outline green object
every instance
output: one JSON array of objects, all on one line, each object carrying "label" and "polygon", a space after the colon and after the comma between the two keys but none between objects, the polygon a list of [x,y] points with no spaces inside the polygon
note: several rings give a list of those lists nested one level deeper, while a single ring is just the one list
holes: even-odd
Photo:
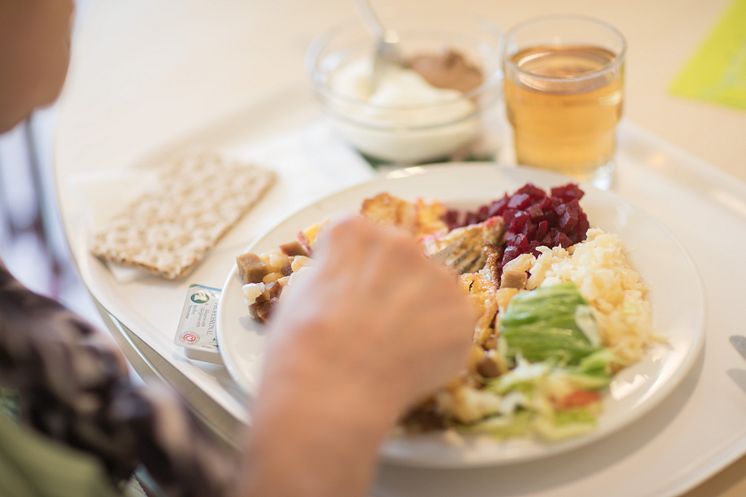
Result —
[{"label": "green object", "polygon": [[607,387],[611,382],[613,374],[612,365],[620,362],[614,353],[608,349],[601,349],[582,359],[579,365],[567,369],[567,379],[575,388],[583,390],[599,390]]},{"label": "green object", "polygon": [[113,497],[121,495],[109,481],[103,469],[97,461],[90,456],[58,444],[19,424],[5,415],[0,415],[0,495],[18,497]]},{"label": "green object", "polygon": [[570,369],[572,373],[605,378],[611,378],[613,373],[612,369],[612,365],[620,362],[617,357],[610,349],[601,349],[584,358],[577,367]]},{"label": "green object", "polygon": [[536,419],[534,427],[539,435],[547,440],[556,441],[578,436],[593,430],[597,424],[597,415],[589,408],[582,407],[563,411],[556,411],[553,416],[541,416]]},{"label": "green object", "polygon": [[496,393],[502,395],[512,392],[520,392],[529,393],[535,390],[537,386],[550,372],[550,367],[542,363],[537,363],[531,364],[524,361],[518,367],[507,373],[488,383],[487,388]]},{"label": "green object", "polygon": [[[562,283],[518,294],[511,301],[505,313],[500,320],[500,331],[508,345],[508,355],[513,356],[519,355],[531,362],[551,361],[561,365],[578,365],[582,359],[599,350],[581,328],[581,323],[586,332],[590,326],[594,328],[592,335],[597,336],[595,332],[595,322],[590,316],[588,304],[573,283]],[[582,321],[577,318],[583,316]]]},{"label": "green object", "polygon": [[466,425],[458,427],[461,432],[472,434],[486,434],[498,439],[501,439],[524,436],[529,434],[532,428],[532,413],[523,411],[511,416],[499,416],[491,417],[470,425]]},{"label": "green object", "polygon": [[746,0],[735,0],[722,17],[719,23],[684,68],[670,87],[672,95],[701,100],[742,109],[746,109]]},{"label": "green object", "polygon": [[0,387],[0,415],[4,415],[14,419],[18,419],[18,397],[16,392],[5,388]]}]

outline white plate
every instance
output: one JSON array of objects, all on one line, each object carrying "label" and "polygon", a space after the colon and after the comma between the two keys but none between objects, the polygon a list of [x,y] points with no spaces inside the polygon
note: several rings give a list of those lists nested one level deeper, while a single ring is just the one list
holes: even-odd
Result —
[{"label": "white plate", "polygon": [[[584,186],[586,193],[582,203],[592,225],[620,235],[633,263],[649,286],[656,331],[668,341],[667,345],[652,349],[642,361],[622,371],[612,382],[598,428],[588,435],[558,443],[548,443],[527,439],[499,442],[482,438],[468,440],[466,444],[457,446],[445,442],[439,434],[393,437],[381,448],[384,459],[410,465],[441,467],[460,467],[510,463],[540,458],[581,446],[610,434],[637,419],[654,407],[673,390],[693,364],[703,343],[704,302],[699,276],[685,251],[666,229],[616,195]],[[401,170],[393,172],[327,197],[290,216],[251,245],[250,250],[263,252],[294,238],[298,230],[322,219],[357,211],[363,198],[385,191],[409,199],[420,197],[440,200],[450,205],[473,206],[485,203],[530,181],[545,188],[565,183],[567,178],[536,170],[488,165],[463,164]],[[257,324],[249,318],[235,266],[225,282],[218,314],[218,338],[223,359],[231,374],[251,398],[255,392],[260,376],[261,364],[267,338]]]}]

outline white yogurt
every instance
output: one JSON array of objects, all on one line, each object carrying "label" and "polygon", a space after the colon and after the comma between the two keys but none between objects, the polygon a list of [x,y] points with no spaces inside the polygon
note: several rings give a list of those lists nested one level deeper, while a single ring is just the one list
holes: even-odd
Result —
[{"label": "white yogurt", "polygon": [[356,60],[341,67],[333,73],[330,83],[331,90],[341,98],[332,98],[327,103],[336,127],[344,137],[362,152],[387,161],[406,163],[417,163],[444,157],[467,145],[478,136],[480,129],[475,103],[456,90],[437,88],[431,85],[415,71],[402,68],[393,68],[383,73],[373,92],[370,84],[371,60]]}]

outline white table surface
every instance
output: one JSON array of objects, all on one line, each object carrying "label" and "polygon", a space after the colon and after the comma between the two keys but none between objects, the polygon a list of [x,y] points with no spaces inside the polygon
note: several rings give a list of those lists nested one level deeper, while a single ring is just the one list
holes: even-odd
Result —
[{"label": "white table surface", "polygon": [[[73,49],[73,59],[68,83],[59,106],[55,153],[57,179],[74,174],[123,166],[141,158],[150,151],[252,105],[279,88],[308,86],[302,58],[312,37],[336,23],[353,18],[355,12],[350,0],[319,0],[312,2],[241,0],[217,0],[210,2],[195,0],[129,0],[125,2],[98,0],[84,4]],[[462,11],[487,18],[504,28],[533,15],[560,12],[582,13],[602,18],[622,29],[629,41],[625,111],[628,119],[739,178],[746,181],[746,112],[670,97],[665,89],[718,19],[728,2],[724,0],[629,1],[565,0],[560,7],[549,0],[515,2],[426,0],[378,1],[383,17],[394,18],[398,15],[422,15],[424,9],[439,16]],[[746,457],[689,493],[685,497],[732,497],[746,495]],[[59,201],[64,220],[71,192],[59,181]]]}]

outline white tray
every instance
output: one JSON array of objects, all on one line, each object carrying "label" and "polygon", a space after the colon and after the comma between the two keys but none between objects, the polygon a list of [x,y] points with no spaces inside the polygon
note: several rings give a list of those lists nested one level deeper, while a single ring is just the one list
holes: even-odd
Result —
[{"label": "white tray", "polygon": [[[727,342],[730,335],[746,333],[742,308],[746,291],[746,266],[738,258],[746,244],[746,185],[631,124],[621,124],[617,191],[633,204],[645,210],[672,230],[692,256],[704,282],[707,310],[705,350],[692,371],[671,396],[641,420],[613,436],[567,454],[535,462],[496,468],[468,470],[429,470],[382,465],[372,494],[380,496],[437,496],[592,497],[671,497],[682,493],[746,453],[746,363]],[[293,93],[280,96],[289,112],[279,118],[276,106],[254,108],[167,147],[132,168],[141,169],[187,144],[222,148],[240,156],[253,158],[281,172],[281,182],[257,209],[241,222],[187,281],[178,284],[149,279],[119,284],[102,264],[87,254],[85,240],[90,214],[82,195],[75,194],[84,184],[95,185],[99,195],[105,194],[112,210],[127,199],[102,185],[122,172],[102,171],[100,178],[57,178],[57,184],[67,202],[64,222],[73,254],[82,276],[96,301],[121,323],[116,323],[131,356],[152,367],[160,378],[175,386],[220,431],[226,434],[247,418],[244,400],[223,367],[189,361],[172,342],[187,286],[192,283],[220,286],[238,250],[273,223],[299,207],[327,193],[369,177],[375,173],[316,120],[314,109],[303,96]],[[250,122],[262,122],[261,132]]]}]

